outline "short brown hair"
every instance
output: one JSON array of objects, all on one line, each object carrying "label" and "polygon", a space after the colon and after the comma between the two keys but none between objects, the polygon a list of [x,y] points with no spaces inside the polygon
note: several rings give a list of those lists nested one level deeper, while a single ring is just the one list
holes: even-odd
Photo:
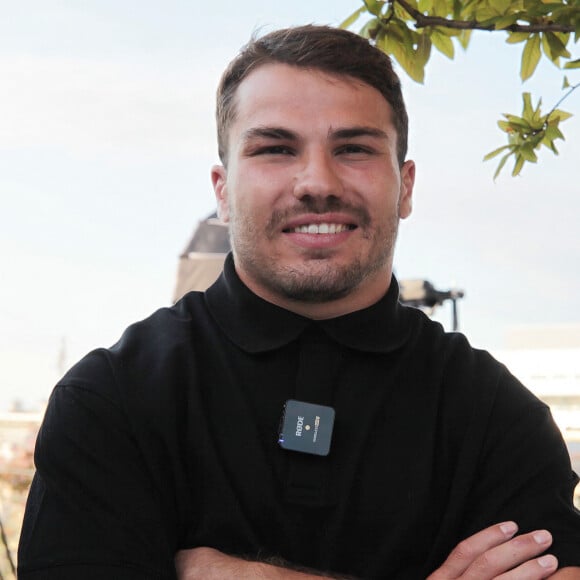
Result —
[{"label": "short brown hair", "polygon": [[219,155],[223,165],[227,164],[229,127],[235,117],[235,96],[238,86],[252,71],[262,65],[270,63],[280,63],[319,70],[331,74],[353,77],[377,89],[391,106],[393,113],[393,121],[397,134],[397,149],[398,161],[402,166],[407,152],[408,118],[402,94],[400,81],[393,69],[391,59],[360,36],[345,30],[324,26],[307,25],[274,31],[260,38],[253,37],[230,64],[223,74],[217,92],[217,107],[216,111]]}]

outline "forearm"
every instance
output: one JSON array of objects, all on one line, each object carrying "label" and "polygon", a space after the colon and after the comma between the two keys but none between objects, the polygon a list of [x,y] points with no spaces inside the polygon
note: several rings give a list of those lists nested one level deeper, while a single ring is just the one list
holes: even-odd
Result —
[{"label": "forearm", "polygon": [[[325,574],[310,570],[293,569],[284,562],[264,562],[252,561],[228,555],[211,548],[201,547],[178,552],[175,558],[175,563],[178,580],[228,580],[232,578],[252,580],[349,580],[345,577]],[[523,557],[515,555],[516,560],[512,562],[513,556],[512,549],[508,551],[509,561],[503,564],[495,561],[501,568],[492,573],[493,577],[502,572],[510,570],[514,564],[525,561],[517,570],[525,569],[530,578],[544,578],[548,577],[560,580],[580,580],[580,567],[567,567],[556,571],[551,575],[547,569],[544,573],[539,568],[533,569],[534,560],[526,560],[536,551],[535,547],[530,554],[526,553]],[[451,555],[447,562],[429,578],[440,579],[462,578],[470,563],[453,562],[464,558],[463,553],[472,554],[468,559],[476,561],[481,549],[473,546],[468,547],[464,541]],[[466,541],[472,543],[489,537],[496,525]],[[488,577],[484,572],[485,560],[477,567],[484,577]],[[522,545],[521,538],[516,538],[514,542]],[[512,533],[508,533],[505,539],[511,538]],[[493,558],[489,561],[494,562],[497,558]]]},{"label": "forearm", "polygon": [[196,549],[183,550],[177,553],[175,560],[177,575],[179,580],[226,580],[232,578],[262,580],[330,580],[331,576],[327,576],[313,571],[309,572],[293,569],[272,563],[250,561],[228,555],[211,548],[201,547]]}]

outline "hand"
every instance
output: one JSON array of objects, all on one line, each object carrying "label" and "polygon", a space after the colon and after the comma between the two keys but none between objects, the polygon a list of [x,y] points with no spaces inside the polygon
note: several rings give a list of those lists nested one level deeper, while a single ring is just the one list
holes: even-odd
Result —
[{"label": "hand", "polygon": [[260,562],[248,561],[225,554],[212,548],[204,547],[199,547],[193,549],[181,550],[176,554],[175,561],[177,576],[179,580],[231,580],[231,578],[253,580],[324,580],[325,577],[292,570]]},{"label": "hand", "polygon": [[540,530],[514,537],[518,529],[514,522],[506,522],[490,527],[469,537],[458,544],[441,567],[429,576],[429,580],[450,580],[455,579],[486,580],[500,577],[503,580],[537,580],[549,577],[556,571],[558,564],[557,559],[551,555],[537,557],[548,549],[552,543],[552,536],[547,530]]}]

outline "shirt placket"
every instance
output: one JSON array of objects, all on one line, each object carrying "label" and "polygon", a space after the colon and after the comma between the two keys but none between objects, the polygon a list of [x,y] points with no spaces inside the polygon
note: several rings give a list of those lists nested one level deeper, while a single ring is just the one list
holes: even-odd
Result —
[{"label": "shirt placket", "polygon": [[[328,406],[333,406],[334,391],[340,357],[339,346],[322,331],[317,324],[313,323],[301,334],[294,398],[299,401]],[[332,505],[334,501],[331,487],[332,445],[328,456],[322,456],[286,450],[287,472],[285,491],[285,497],[288,502],[313,507],[322,507]]]}]

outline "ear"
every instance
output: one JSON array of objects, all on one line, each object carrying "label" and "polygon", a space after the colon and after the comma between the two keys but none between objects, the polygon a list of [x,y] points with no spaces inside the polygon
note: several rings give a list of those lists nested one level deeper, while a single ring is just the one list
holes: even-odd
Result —
[{"label": "ear", "polygon": [[229,222],[229,207],[227,191],[227,170],[221,165],[214,165],[211,170],[211,178],[217,204],[218,216],[222,222],[227,223]]},{"label": "ear", "polygon": [[401,174],[401,183],[399,197],[399,217],[402,219],[408,218],[412,211],[412,197],[415,178],[415,163],[411,160],[407,160],[403,165],[400,172]]}]

